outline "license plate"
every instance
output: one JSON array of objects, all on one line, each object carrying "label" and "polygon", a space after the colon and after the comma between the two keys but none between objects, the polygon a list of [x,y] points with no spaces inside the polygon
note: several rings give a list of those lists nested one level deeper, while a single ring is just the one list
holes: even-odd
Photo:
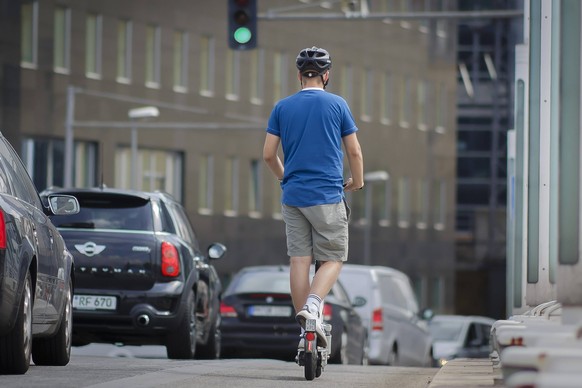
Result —
[{"label": "license plate", "polygon": [[248,312],[249,316],[262,317],[287,317],[291,316],[292,310],[290,306],[279,306],[259,305],[249,306]]},{"label": "license plate", "polygon": [[107,296],[89,295],[74,295],[73,302],[73,308],[80,310],[115,310],[116,308],[117,301],[116,297]]}]

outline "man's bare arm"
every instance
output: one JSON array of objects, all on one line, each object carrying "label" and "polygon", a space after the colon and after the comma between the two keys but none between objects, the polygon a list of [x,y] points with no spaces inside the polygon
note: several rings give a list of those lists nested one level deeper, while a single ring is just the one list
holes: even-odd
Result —
[{"label": "man's bare arm", "polygon": [[364,185],[363,168],[363,157],[361,147],[356,134],[354,133],[343,137],[343,142],[349,165],[351,176],[346,182],[345,191],[353,191],[361,189]]},{"label": "man's bare arm", "polygon": [[278,150],[280,143],[280,137],[267,133],[264,145],[263,154],[263,158],[266,164],[276,177],[277,179],[282,180],[284,175],[284,168],[282,163],[278,155]]}]

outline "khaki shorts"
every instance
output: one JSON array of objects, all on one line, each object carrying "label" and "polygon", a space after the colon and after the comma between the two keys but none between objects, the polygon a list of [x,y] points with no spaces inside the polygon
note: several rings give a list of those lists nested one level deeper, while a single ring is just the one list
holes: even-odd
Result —
[{"label": "khaki shorts", "polygon": [[311,256],[317,261],[346,261],[348,250],[348,229],[349,209],[346,203],[343,201],[336,204],[329,204],[306,207],[297,207],[282,205],[282,213],[286,226],[288,256],[293,257]]}]

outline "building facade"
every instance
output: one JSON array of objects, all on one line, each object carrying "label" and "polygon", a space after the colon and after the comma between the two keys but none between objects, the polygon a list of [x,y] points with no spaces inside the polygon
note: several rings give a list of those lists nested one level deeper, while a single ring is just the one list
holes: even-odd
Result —
[{"label": "building facade", "polygon": [[[507,133],[513,126],[515,45],[523,40],[523,17],[517,14],[477,19],[460,19],[458,26],[458,43],[457,144],[456,266],[457,270],[456,301],[457,312],[464,314],[478,314],[501,318],[505,316],[507,163]],[[464,11],[494,10],[509,11],[523,11],[523,1],[476,1],[460,1],[459,8]]]},{"label": "building facade", "polygon": [[[456,127],[456,29],[454,21],[384,20],[293,20],[259,19],[258,49],[233,52],[227,45],[227,2],[175,0],[169,3],[161,0],[21,0],[1,0],[3,7],[10,12],[7,28],[20,33],[2,34],[2,131],[17,146],[38,189],[68,185],[83,187],[102,185],[114,187],[167,191],[184,204],[202,242],[224,241],[230,253],[216,266],[226,283],[236,270],[248,265],[288,263],[280,204],[280,187],[261,159],[267,119],[276,101],[300,89],[294,62],[299,49],[316,45],[328,49],[333,61],[329,91],[345,97],[358,124],[368,181],[365,190],[347,196],[352,209],[349,262],[391,266],[410,274],[421,305],[442,313],[454,311]],[[259,1],[259,13],[281,14],[292,8],[312,13],[343,12],[339,4],[316,4],[297,0]],[[454,2],[398,1],[379,0],[366,3],[369,12],[454,9]],[[158,107],[159,117],[129,120],[128,111],[145,106]]]}]

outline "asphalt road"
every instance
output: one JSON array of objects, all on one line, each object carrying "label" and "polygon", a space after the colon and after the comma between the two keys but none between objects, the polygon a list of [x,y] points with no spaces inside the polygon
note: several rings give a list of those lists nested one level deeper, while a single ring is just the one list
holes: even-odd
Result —
[{"label": "asphalt road", "polygon": [[17,387],[28,388],[74,387],[113,388],[137,388],[154,387],[158,388],[205,387],[267,387],[271,388],[286,387],[298,387],[297,383],[314,384],[327,387],[377,387],[426,388],[438,370],[434,368],[421,368],[378,366],[328,365],[321,376],[310,382],[304,380],[303,369],[292,362],[266,359],[236,359],[177,361],[158,357],[153,353],[143,356],[108,357],[104,356],[82,355],[75,349],[70,364],[64,367],[49,367],[32,365],[25,375],[8,375],[0,376],[0,387],[7,388]]}]

